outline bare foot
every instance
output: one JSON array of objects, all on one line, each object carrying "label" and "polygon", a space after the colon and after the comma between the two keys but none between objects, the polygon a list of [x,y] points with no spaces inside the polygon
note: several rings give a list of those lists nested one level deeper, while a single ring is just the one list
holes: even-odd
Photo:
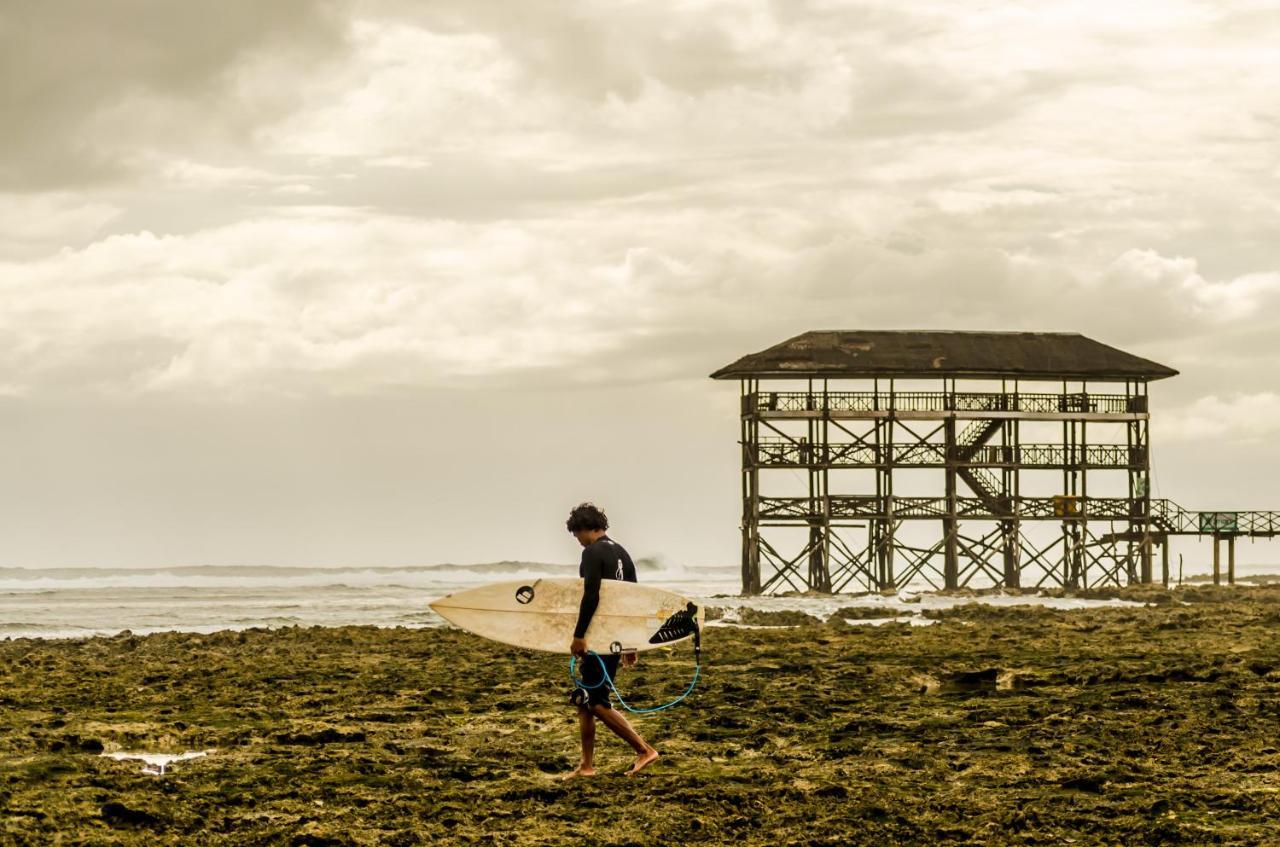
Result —
[{"label": "bare foot", "polygon": [[656,749],[650,748],[649,750],[638,757],[633,766],[625,775],[630,776],[637,774],[641,770],[655,762],[659,759],[659,754]]},{"label": "bare foot", "polygon": [[597,772],[593,767],[580,765],[577,769],[561,776],[560,779],[565,781],[580,777],[590,777],[595,776]]}]

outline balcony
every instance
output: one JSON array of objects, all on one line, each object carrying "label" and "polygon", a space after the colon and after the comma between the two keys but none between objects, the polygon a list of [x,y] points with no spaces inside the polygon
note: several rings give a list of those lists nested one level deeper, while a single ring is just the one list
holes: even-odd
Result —
[{"label": "balcony", "polygon": [[1052,419],[1065,418],[1147,415],[1147,396],[1139,395],[1082,393],[1045,394],[927,391],[876,392],[761,392],[746,395],[743,399],[743,415],[766,417],[812,417],[863,418],[886,417],[890,413],[920,417],[978,416],[1009,417],[1047,416]]},{"label": "balcony", "polygon": [[[755,443],[755,462],[748,454],[746,465],[764,468],[793,468],[814,466],[836,468],[863,468],[886,467],[890,465],[916,467],[946,467],[946,444],[923,442],[880,445],[861,443],[840,443],[816,444],[782,438],[764,438]],[[1025,444],[1016,446],[985,445],[966,449],[968,455],[957,464],[973,467],[1010,467],[1028,469],[1092,468],[1105,469],[1141,468],[1145,466],[1145,448],[1122,445],[1065,446],[1060,444]]]},{"label": "balcony", "polygon": [[[761,497],[758,501],[758,520],[767,524],[811,524],[829,520],[936,520],[948,518],[948,500],[944,497],[878,497],[874,495],[811,497]],[[1125,498],[1073,498],[1069,508],[1064,509],[1062,497],[1016,497],[1010,512],[995,512],[979,497],[957,497],[955,518],[960,519],[990,520],[1010,519],[1066,522],[1096,520],[1143,520],[1142,501]]]}]

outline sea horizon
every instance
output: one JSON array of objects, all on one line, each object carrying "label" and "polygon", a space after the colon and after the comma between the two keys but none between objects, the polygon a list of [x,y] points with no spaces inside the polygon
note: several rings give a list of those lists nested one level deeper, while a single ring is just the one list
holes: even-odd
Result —
[{"label": "sea horizon", "polygon": [[[445,622],[427,607],[427,602],[461,590],[494,581],[577,576],[577,564],[506,561],[465,564],[446,563],[414,566],[197,565],[133,567],[0,568],[0,637],[62,638],[111,635],[126,630],[139,634],[164,631],[211,632],[226,629],[304,625],[442,626]],[[699,597],[738,591],[739,568],[686,568],[652,559],[638,559],[640,580]]]},{"label": "sea horizon", "polygon": [[[577,564],[504,561],[464,564],[446,563],[412,566],[198,565],[125,567],[0,568],[0,638],[69,638],[111,636],[126,630],[138,635],[167,631],[210,632],[261,627],[369,625],[383,627],[439,627],[446,623],[426,606],[431,600],[491,581],[577,576]],[[742,596],[739,566],[690,567],[651,558],[637,559],[640,581],[672,589],[702,602],[732,609],[747,607],[771,611],[796,611],[824,618],[849,605],[885,606],[906,617],[918,616],[920,595],[934,594],[932,586],[918,580],[887,594],[860,591],[832,594]],[[1280,572],[1280,565],[1253,565],[1239,568],[1236,575],[1243,580]],[[1183,580],[1201,582],[1209,576],[1198,567]],[[1032,585],[1020,593],[1035,595]]]}]

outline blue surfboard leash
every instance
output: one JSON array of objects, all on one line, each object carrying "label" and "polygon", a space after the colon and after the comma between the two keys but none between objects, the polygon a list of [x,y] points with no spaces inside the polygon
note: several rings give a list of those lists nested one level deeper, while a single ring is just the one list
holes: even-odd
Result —
[{"label": "blue surfboard leash", "polygon": [[577,656],[571,656],[569,666],[569,674],[575,686],[575,694],[581,692],[582,703],[586,703],[586,693],[607,684],[613,695],[627,712],[640,715],[655,713],[671,708],[685,700],[694,690],[700,678],[701,656],[701,648],[700,629],[695,626],[694,636],[695,666],[693,678],[686,690],[674,700],[659,706],[643,709],[638,709],[628,705],[617,689],[607,669],[603,657],[593,651],[588,651],[588,655],[595,657],[600,664],[602,679],[597,683],[589,685],[580,680],[576,674]]}]

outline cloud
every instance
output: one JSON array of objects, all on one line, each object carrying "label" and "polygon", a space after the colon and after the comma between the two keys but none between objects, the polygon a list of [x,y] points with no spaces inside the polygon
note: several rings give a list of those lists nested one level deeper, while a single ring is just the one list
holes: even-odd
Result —
[{"label": "cloud", "polygon": [[291,107],[290,77],[341,51],[344,42],[335,4],[324,0],[283,0],[266,4],[237,0],[212,4],[145,2],[136,0],[107,4],[86,0],[59,3],[17,2],[0,9],[0,78],[6,81],[0,101],[0,188],[35,190],[90,185],[123,178],[137,171],[152,152],[217,150],[217,142],[229,142]]},{"label": "cloud", "polygon": [[[1170,333],[1276,329],[1280,287],[1268,274],[1215,282],[1200,275],[1193,260],[1129,251],[1099,269],[1020,257],[989,248],[898,250],[888,244],[781,217],[719,216],[697,208],[657,219],[644,209],[618,210],[607,220],[435,221],[327,207],[282,207],[271,214],[189,235],[123,234],[40,260],[0,263],[2,380],[30,392],[84,390],[126,395],[151,393],[328,395],[452,385],[497,378],[547,385],[566,380],[656,380],[697,378],[735,357],[813,327],[990,328],[1079,331],[1182,368],[1186,355],[1154,356]],[[1213,372],[1215,352],[1200,344],[1198,368]]]},{"label": "cloud", "polygon": [[[1183,371],[1153,388],[1153,440],[1175,444],[1160,472],[1203,506],[1262,485],[1229,469],[1270,454],[1280,359],[1280,242],[1275,239],[1280,17],[1260,0],[1046,0],[1034,3],[844,0],[293,0],[211,3],[16,0],[0,7],[0,389],[30,456],[10,488],[34,562],[63,560],[48,527],[85,525],[84,555],[205,559],[199,538],[222,560],[310,560],[297,544],[317,526],[343,526],[341,544],[325,537],[320,559],[378,551],[413,561],[448,537],[489,538],[462,514],[448,532],[422,521],[415,497],[454,502],[457,489],[491,493],[473,458],[510,449],[516,475],[576,497],[589,471],[617,464],[547,462],[582,448],[635,464],[625,495],[670,504],[670,478],[700,461],[711,503],[718,473],[733,484],[733,387],[708,385],[707,372],[810,328],[1009,329],[1080,332]],[[719,541],[671,536],[679,546],[726,562],[735,556],[732,514]],[[671,446],[657,462],[648,450],[618,450],[651,437]],[[514,485],[507,513],[528,512],[527,491]],[[399,507],[406,520],[392,533],[384,516]],[[602,404],[580,411],[583,386]],[[209,531],[218,512],[235,531]],[[300,522],[297,503],[319,504]]]},{"label": "cloud", "polygon": [[1251,394],[1236,394],[1223,397],[1212,395],[1200,398],[1188,406],[1165,413],[1159,423],[1159,436],[1170,441],[1218,445],[1235,442],[1254,444],[1280,436],[1280,394],[1267,391]]},{"label": "cloud", "polygon": [[1260,175],[1273,170],[1275,69],[1259,59],[1275,20],[1252,12],[1256,32],[1192,2],[1114,8],[1088,3],[998,7],[976,14],[947,3],[605,3],[593,2],[291,3],[223,6],[215,12],[139,4],[115,11],[32,5],[7,13],[35,43],[75,47],[64,64],[24,42],[3,54],[4,70],[23,84],[0,108],[20,129],[0,142],[0,168],[29,194],[7,194],[0,240],[4,383],[28,391],[343,393],[487,378],[558,380],[681,378],[813,326],[1079,330],[1200,375],[1183,380],[1204,396],[1211,382],[1273,362],[1280,261],[1273,234],[1276,205]]},{"label": "cloud", "polygon": [[38,258],[56,250],[69,241],[80,242],[92,239],[101,228],[120,214],[120,207],[105,201],[88,201],[74,193],[0,194],[0,260],[9,259]]},{"label": "cloud", "polygon": [[47,389],[131,394],[186,389],[201,392],[335,393],[410,385],[438,385],[479,373],[514,372],[565,361],[582,352],[614,347],[634,335],[635,323],[601,315],[638,312],[627,268],[592,263],[593,256],[569,255],[554,240],[512,227],[501,230],[389,218],[368,220],[338,211],[313,210],[305,216],[251,221],[187,237],[141,234],[111,237],[82,250],[65,252],[37,263],[0,265],[0,286],[7,305],[0,318],[5,374],[11,374],[29,390]]}]

